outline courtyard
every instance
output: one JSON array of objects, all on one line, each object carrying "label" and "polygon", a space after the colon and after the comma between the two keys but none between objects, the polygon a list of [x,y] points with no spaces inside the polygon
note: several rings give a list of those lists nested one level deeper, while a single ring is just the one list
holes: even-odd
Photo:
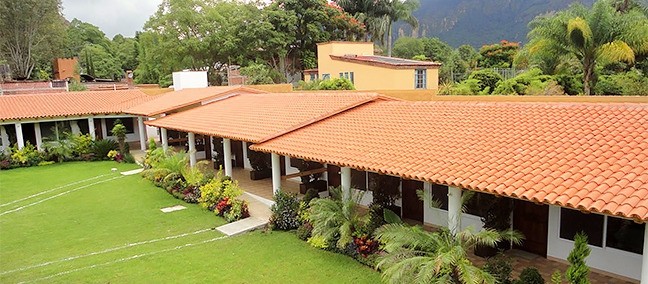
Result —
[{"label": "courtyard", "polygon": [[[132,170],[137,166],[112,162],[73,162],[46,166],[0,171],[0,283],[25,283],[116,282],[120,283],[149,282],[163,283],[174,282],[195,283],[199,282],[276,283],[332,283],[375,283],[380,281],[379,273],[345,256],[316,249],[299,240],[291,233],[258,231],[228,238],[214,229],[225,224],[224,220],[199,206],[181,202],[137,175],[124,176],[119,173]],[[188,209],[163,214],[159,209],[181,204]]]}]

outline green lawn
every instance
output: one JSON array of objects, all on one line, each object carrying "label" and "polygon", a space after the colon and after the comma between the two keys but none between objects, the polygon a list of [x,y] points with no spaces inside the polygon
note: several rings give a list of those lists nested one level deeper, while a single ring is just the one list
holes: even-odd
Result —
[{"label": "green lawn", "polygon": [[[0,171],[0,283],[30,282],[55,283],[83,282],[98,283],[182,282],[201,283],[207,282],[248,283],[375,283],[380,281],[379,274],[347,257],[315,249],[296,238],[293,234],[280,232],[264,233],[256,232],[229,238],[212,229],[225,223],[222,219],[196,205],[185,204],[136,175],[124,177],[109,169],[116,168],[120,171],[135,169],[133,165],[118,164],[113,162],[80,162],[5,171]],[[158,209],[183,203],[189,209],[164,214]]]}]

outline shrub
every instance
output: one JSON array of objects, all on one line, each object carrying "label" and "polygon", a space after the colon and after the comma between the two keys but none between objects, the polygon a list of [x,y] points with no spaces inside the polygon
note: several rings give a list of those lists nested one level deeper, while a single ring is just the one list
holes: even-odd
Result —
[{"label": "shrub", "polygon": [[60,140],[56,141],[46,142],[44,146],[46,155],[48,160],[54,160],[60,162],[67,161],[72,159],[74,154],[72,142],[71,144],[69,140]]},{"label": "shrub", "polygon": [[0,170],[5,170],[13,168],[11,157],[11,156],[1,151],[0,152]]},{"label": "shrub", "polygon": [[560,271],[559,270],[555,270],[551,277],[551,283],[554,284],[562,284],[562,275]]},{"label": "shrub", "polygon": [[245,218],[249,217],[248,205],[246,201],[238,199],[228,199],[229,203],[229,207],[224,210],[219,210],[219,214],[225,218],[227,222],[233,222]]},{"label": "shrub", "polygon": [[312,235],[313,226],[312,225],[310,222],[303,222],[302,225],[300,225],[296,232],[298,238],[305,241],[309,239]]},{"label": "shrub", "polygon": [[119,149],[122,154],[126,152],[127,152],[125,140],[126,136],[127,129],[126,128],[121,122],[116,121],[111,131],[114,136],[117,137],[118,141]]},{"label": "shrub", "polygon": [[127,152],[124,154],[123,155],[123,160],[121,160],[125,163],[129,163],[131,164],[136,163],[136,161],[133,155]]},{"label": "shrub", "polygon": [[519,74],[513,78],[499,82],[493,92],[496,95],[560,95],[565,94],[551,76],[543,75],[541,70],[537,68],[533,68],[525,72]]},{"label": "shrub", "polygon": [[[186,184],[181,174],[177,173],[171,173],[164,177],[164,178],[162,182],[162,187],[169,192],[175,191],[179,191],[184,188],[185,188]],[[148,171],[152,171],[150,170],[144,170],[143,174]]]},{"label": "shrub", "polygon": [[444,95],[455,95],[459,96],[476,95],[484,95],[488,92],[480,92],[479,81],[476,79],[468,79],[461,82],[451,85],[446,86],[441,89],[439,94]]},{"label": "shrub", "polygon": [[519,280],[516,281],[516,284],[543,284],[546,282],[545,281],[539,272],[537,268],[533,267],[527,267],[521,272]]},{"label": "shrub", "polygon": [[214,210],[219,202],[225,199],[233,200],[242,195],[243,191],[238,187],[238,183],[227,176],[224,176],[220,170],[214,178],[204,185],[200,187],[200,198],[197,199],[201,206],[210,210]]},{"label": "shrub", "polygon": [[354,239],[353,243],[356,248],[356,250],[357,254],[363,257],[367,257],[368,255],[373,254],[377,252],[379,247],[379,241],[376,240],[366,235],[365,235],[358,237],[354,237]]},{"label": "shrub", "polygon": [[595,94],[600,95],[615,95],[638,96],[648,96],[648,78],[639,71],[634,69],[628,72],[600,76],[596,85],[594,88]]},{"label": "shrub", "polygon": [[11,148],[11,163],[18,166],[24,167],[28,167],[38,165],[43,159],[42,155],[28,140],[22,149],[18,149],[17,145]]},{"label": "shrub", "polygon": [[297,88],[299,90],[355,90],[353,83],[349,80],[345,78],[331,78],[333,79],[321,80],[315,80],[308,82],[300,81]]},{"label": "shrub", "polygon": [[575,75],[562,74],[558,75],[555,75],[554,78],[558,84],[562,87],[565,93],[569,95],[577,95],[583,93],[583,82],[582,75]]},{"label": "shrub", "polygon": [[72,150],[75,155],[80,157],[85,154],[88,154],[92,152],[93,140],[90,134],[80,134],[76,135],[70,135],[66,138],[71,142]]},{"label": "shrub", "polygon": [[45,166],[50,165],[56,163],[53,161],[43,161],[39,163],[38,162],[38,166]]},{"label": "shrub", "polygon": [[316,248],[323,249],[327,249],[329,246],[328,241],[325,237],[317,235],[312,235],[307,241],[307,243]]},{"label": "shrub", "polygon": [[503,80],[503,77],[498,73],[490,69],[484,69],[472,72],[467,79],[474,79],[478,81],[479,92],[483,92],[490,93],[496,88],[497,83]]},{"label": "shrub", "polygon": [[510,260],[505,257],[505,256],[501,254],[497,256],[489,259],[486,263],[483,268],[484,271],[489,273],[495,277],[496,283],[507,284],[512,283],[511,279],[512,267]]},{"label": "shrub", "polygon": [[109,159],[108,154],[109,152],[113,150],[117,150],[118,146],[116,142],[114,140],[108,139],[104,139],[100,140],[96,140],[91,146],[90,152],[94,154],[94,158],[98,160],[105,160]]},{"label": "shrub", "polygon": [[589,267],[586,265],[585,260],[589,255],[591,250],[587,245],[588,243],[587,235],[581,233],[577,233],[574,238],[574,247],[570,253],[567,259],[570,264],[566,272],[566,278],[570,284],[585,284],[590,283],[588,277],[589,271]]},{"label": "shrub", "polygon": [[312,200],[316,198],[319,198],[319,193],[317,189],[311,188],[307,190],[306,193],[302,199],[302,203],[303,201],[308,207],[308,205],[311,201]]},{"label": "shrub", "polygon": [[279,190],[275,193],[274,198],[275,203],[271,207],[272,214],[270,218],[270,224],[272,229],[281,230],[290,230],[298,228],[300,224],[299,217],[300,202],[296,194],[293,194]]}]

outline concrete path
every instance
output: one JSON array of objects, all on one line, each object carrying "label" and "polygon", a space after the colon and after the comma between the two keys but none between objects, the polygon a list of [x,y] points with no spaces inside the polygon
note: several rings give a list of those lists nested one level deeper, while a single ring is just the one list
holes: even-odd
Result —
[{"label": "concrete path", "polygon": [[248,202],[248,208],[250,215],[250,217],[215,228],[219,231],[229,236],[231,236],[243,233],[265,227],[268,223],[271,214],[270,207],[274,202],[247,192],[245,192],[239,198]]}]

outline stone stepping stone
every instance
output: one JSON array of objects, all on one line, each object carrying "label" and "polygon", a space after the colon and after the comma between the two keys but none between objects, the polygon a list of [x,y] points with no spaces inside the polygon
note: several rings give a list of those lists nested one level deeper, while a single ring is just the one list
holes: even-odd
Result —
[{"label": "stone stepping stone", "polygon": [[129,171],[121,172],[121,175],[127,176],[132,175],[138,174],[142,172],[144,170],[141,168],[139,169],[137,169]]},{"label": "stone stepping stone", "polygon": [[178,211],[186,209],[186,207],[181,205],[175,205],[177,206],[168,207],[160,209],[162,212],[166,213],[175,212],[173,211]]},{"label": "stone stepping stone", "polygon": [[219,231],[228,236],[232,236],[240,234],[260,228],[264,227],[268,222],[258,218],[254,217],[250,217],[215,228]]}]

